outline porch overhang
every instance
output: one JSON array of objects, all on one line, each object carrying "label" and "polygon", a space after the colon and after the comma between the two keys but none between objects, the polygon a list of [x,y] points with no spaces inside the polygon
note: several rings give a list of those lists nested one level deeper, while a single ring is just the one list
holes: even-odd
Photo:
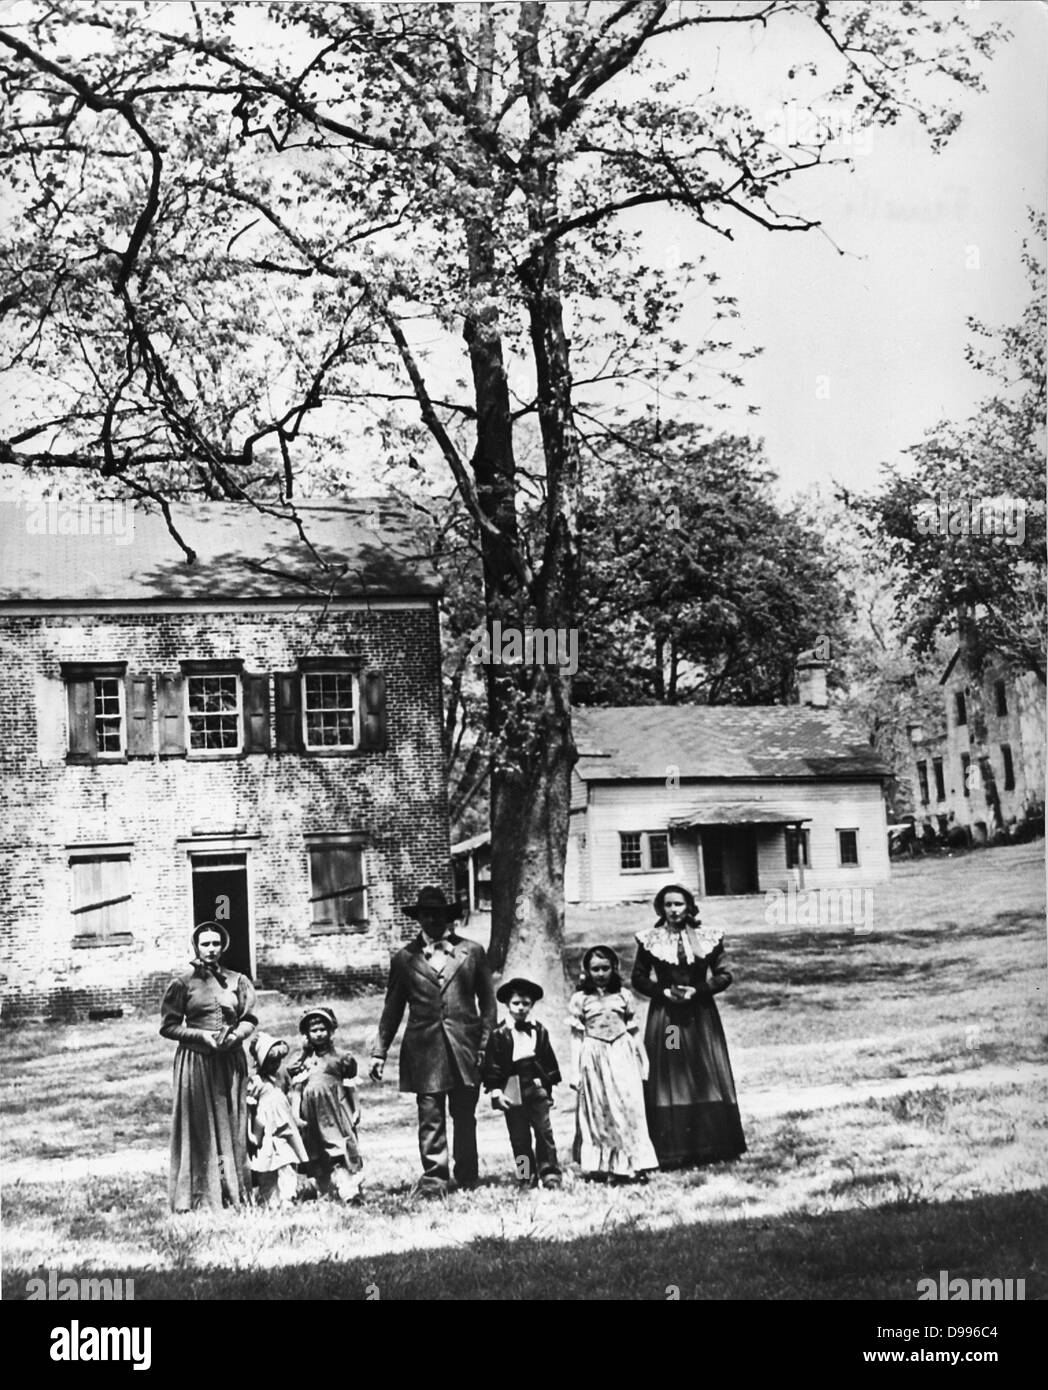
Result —
[{"label": "porch overhang", "polygon": [[744,804],[730,804],[722,803],[697,807],[670,818],[668,824],[670,829],[680,830],[723,825],[753,825],[776,826],[799,825],[811,822],[812,817],[789,814],[770,808]]}]

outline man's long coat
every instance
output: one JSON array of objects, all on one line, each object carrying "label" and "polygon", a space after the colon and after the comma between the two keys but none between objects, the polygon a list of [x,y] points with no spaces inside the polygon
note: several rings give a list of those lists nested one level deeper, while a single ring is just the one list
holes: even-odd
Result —
[{"label": "man's long coat", "polygon": [[424,956],[425,939],[421,933],[393,957],[385,1001],[373,1056],[385,1058],[407,1007],[408,1017],[400,1054],[400,1091],[420,1093],[447,1092],[460,1085],[480,1086],[479,1058],[495,1025],[497,1011],[491,972],[482,946],[451,933],[445,938],[454,949],[441,974],[436,973]]}]

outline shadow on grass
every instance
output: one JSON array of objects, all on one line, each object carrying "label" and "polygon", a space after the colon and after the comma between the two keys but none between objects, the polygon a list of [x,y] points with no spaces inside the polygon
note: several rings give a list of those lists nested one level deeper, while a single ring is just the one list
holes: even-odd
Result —
[{"label": "shadow on grass", "polygon": [[[182,1267],[176,1270],[135,1271],[135,1301],[197,1299],[388,1300],[658,1300],[917,1300],[917,1281],[946,1270],[952,1278],[1025,1278],[1027,1300],[1048,1298],[1048,1188],[1010,1194],[813,1215],[694,1222],[657,1231],[622,1228],[569,1240],[485,1235],[466,1241],[394,1255],[327,1257],[314,1262],[267,1268]],[[48,1270],[10,1267],[4,1273],[4,1298],[24,1299],[27,1279],[47,1276]],[[91,1270],[94,1277],[126,1276],[126,1271]]]}]

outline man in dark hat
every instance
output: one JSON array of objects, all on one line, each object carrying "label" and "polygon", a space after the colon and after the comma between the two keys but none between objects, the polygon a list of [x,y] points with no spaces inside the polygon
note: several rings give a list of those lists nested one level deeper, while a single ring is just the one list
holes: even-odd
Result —
[{"label": "man in dark hat", "polygon": [[387,1053],[407,1008],[408,1018],[400,1054],[400,1090],[417,1095],[419,1143],[423,1171],[417,1190],[425,1196],[445,1196],[450,1180],[447,1135],[447,1109],[452,1118],[454,1177],[459,1188],[475,1187],[479,1174],[475,1115],[480,1083],[480,1066],[486,1044],[497,1017],[491,972],[482,946],[456,935],[451,925],[460,915],[460,907],[448,903],[440,887],[424,887],[413,904],[403,910],[420,924],[420,934],[393,956],[385,1003],[372,1053],[371,1078],[380,1082]]}]

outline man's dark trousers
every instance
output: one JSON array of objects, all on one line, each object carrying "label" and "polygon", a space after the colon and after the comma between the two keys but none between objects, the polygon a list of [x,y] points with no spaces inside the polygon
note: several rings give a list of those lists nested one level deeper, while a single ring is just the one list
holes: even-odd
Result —
[{"label": "man's dark trousers", "polygon": [[449,1109],[453,1130],[454,1179],[457,1185],[463,1187],[474,1186],[478,1180],[479,1168],[476,1135],[476,1109],[480,1087],[460,1085],[449,1091],[417,1094],[419,1148],[423,1171],[419,1186],[424,1191],[445,1191],[450,1180],[446,1114]]}]

